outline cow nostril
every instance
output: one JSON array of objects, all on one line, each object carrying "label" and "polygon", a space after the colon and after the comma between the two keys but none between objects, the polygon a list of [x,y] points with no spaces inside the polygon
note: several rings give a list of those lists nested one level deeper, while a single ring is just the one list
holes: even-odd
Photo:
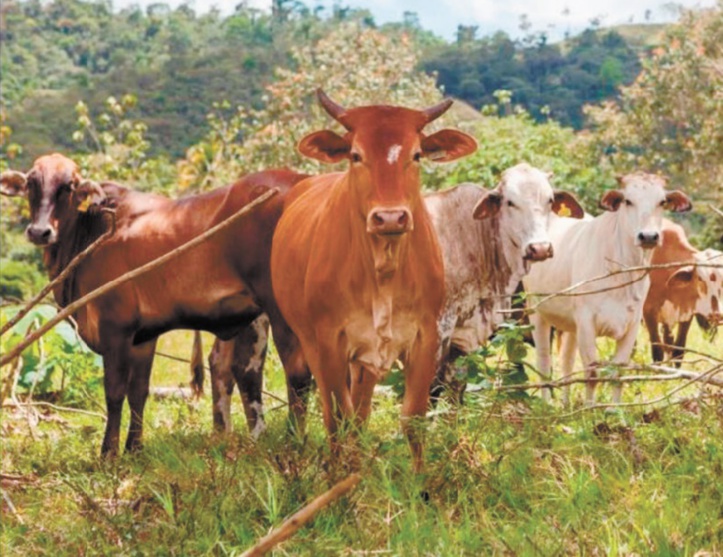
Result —
[{"label": "cow nostril", "polygon": [[44,240],[46,240],[50,238],[51,234],[51,230],[48,228],[41,233],[41,238]]},{"label": "cow nostril", "polygon": [[385,224],[385,220],[382,214],[380,213],[374,213],[372,216],[372,220],[374,225],[376,225],[381,226]]},{"label": "cow nostril", "polygon": [[398,218],[398,224],[401,226],[407,225],[406,224],[408,220],[408,216],[406,212],[401,212],[400,216]]}]

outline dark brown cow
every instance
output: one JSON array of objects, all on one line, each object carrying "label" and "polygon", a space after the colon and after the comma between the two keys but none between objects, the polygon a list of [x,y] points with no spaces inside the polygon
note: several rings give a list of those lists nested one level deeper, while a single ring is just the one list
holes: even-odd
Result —
[{"label": "dark brown cow", "polygon": [[297,333],[322,397],[324,421],[336,450],[335,434],[341,420],[353,417],[360,425],[370,414],[373,388],[398,357],[405,363],[406,387],[402,409],[402,423],[410,441],[416,471],[422,464],[421,444],[409,421],[426,413],[438,342],[437,322],[444,295],[443,258],[420,192],[419,162],[423,156],[438,161],[452,160],[475,151],[476,143],[470,136],[454,130],[443,130],[425,137],[422,129],[451,106],[451,100],[424,111],[388,106],[366,106],[347,110],[331,101],[321,90],[318,96],[325,110],[348,130],[344,137],[326,129],[306,136],[299,144],[301,154],[326,162],[351,161],[347,172],[316,176],[302,182],[289,198],[274,237],[272,249],[272,280],[278,303],[291,328]]},{"label": "dark brown cow", "polygon": [[287,373],[290,402],[296,418],[301,419],[304,408],[303,395],[311,380],[296,339],[276,308],[270,282],[269,263],[271,239],[287,193],[304,176],[287,170],[269,171],[251,175],[230,186],[178,200],[147,193],[139,193],[112,183],[96,185],[82,181],[76,164],[59,153],[39,158],[27,175],[15,172],[2,175],[2,194],[28,196],[32,220],[26,235],[32,243],[44,247],[44,261],[51,278],[57,276],[75,255],[103,233],[109,226],[108,218],[97,211],[78,211],[89,199],[98,204],[111,199],[116,208],[117,232],[54,291],[55,299],[62,307],[126,272],[164,255],[229,217],[268,188],[277,187],[282,193],[192,250],[93,301],[74,315],[84,342],[103,357],[105,394],[109,414],[101,454],[110,455],[118,451],[121,412],[126,397],[130,403],[131,419],[125,450],[135,449],[141,444],[144,408],[149,388],[149,377],[158,334],[181,328],[207,330],[226,340],[247,330],[264,311],[268,313],[276,342]]}]

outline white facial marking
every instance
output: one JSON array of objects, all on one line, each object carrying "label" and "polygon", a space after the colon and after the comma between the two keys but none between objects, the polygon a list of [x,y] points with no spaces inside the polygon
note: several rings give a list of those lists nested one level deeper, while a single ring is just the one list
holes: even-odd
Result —
[{"label": "white facial marking", "polygon": [[401,145],[396,144],[392,146],[389,150],[387,158],[387,162],[391,165],[395,163],[398,159],[401,151]]}]

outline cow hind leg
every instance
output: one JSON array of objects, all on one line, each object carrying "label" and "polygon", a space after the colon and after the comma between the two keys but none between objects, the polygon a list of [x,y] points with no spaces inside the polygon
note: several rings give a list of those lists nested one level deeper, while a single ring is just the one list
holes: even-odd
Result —
[{"label": "cow hind leg", "polygon": [[234,375],[232,370],[234,353],[235,339],[225,341],[217,338],[215,341],[208,359],[210,370],[212,393],[214,429],[219,432],[231,433],[232,429],[232,422],[230,414],[231,399],[235,383]]},{"label": "cow hind leg", "polygon": [[140,449],[142,445],[144,408],[148,397],[151,371],[156,345],[156,339],[131,348],[131,369],[128,396],[130,411],[130,425],[125,447],[128,452]]},{"label": "cow hind leg", "polygon": [[234,339],[235,357],[232,369],[240,392],[249,429],[253,438],[257,439],[266,428],[263,411],[263,369],[267,353],[269,322],[267,315],[262,313],[251,325],[245,329]]},{"label": "cow hind leg", "polygon": [[289,410],[289,419],[291,431],[304,435],[305,427],[305,419],[309,395],[313,388],[313,379],[299,340],[281,318],[277,317],[272,320],[272,329],[275,344],[286,375]]}]

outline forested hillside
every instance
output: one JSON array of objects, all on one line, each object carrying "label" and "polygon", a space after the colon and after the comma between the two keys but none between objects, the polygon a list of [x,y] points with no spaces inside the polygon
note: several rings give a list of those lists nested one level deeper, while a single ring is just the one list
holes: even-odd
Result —
[{"label": "forested hillside", "polygon": [[[293,69],[291,46],[310,45],[346,21],[357,21],[362,27],[377,28],[369,12],[336,7],[331,14],[298,1],[276,0],[271,15],[240,4],[233,15],[224,17],[214,10],[200,15],[187,5],[174,9],[160,2],[142,10],[136,7],[113,11],[108,1],[55,0],[51,2],[7,0],[2,2],[0,27],[2,83],[2,101],[8,123],[14,130],[14,140],[25,148],[19,160],[26,164],[37,155],[54,149],[75,149],[70,131],[75,128],[75,104],[82,99],[96,113],[107,97],[133,93],[139,98],[134,115],[147,123],[152,154],[178,158],[207,131],[206,116],[213,102],[228,101],[234,105],[261,108],[264,103],[264,86],[273,81],[275,68]],[[414,13],[406,13],[403,21],[380,28],[386,36],[404,36],[419,48],[418,68],[437,75],[438,84],[450,95],[466,101],[476,108],[494,101],[493,93],[500,88],[511,91],[515,102],[523,105],[538,122],[550,116],[564,125],[583,127],[582,105],[615,96],[617,86],[631,82],[639,71],[638,53],[616,31],[590,30],[561,44],[549,44],[544,35],[531,34],[518,42],[502,33],[477,38],[473,29],[460,26],[457,41],[448,43],[420,27]]]}]

